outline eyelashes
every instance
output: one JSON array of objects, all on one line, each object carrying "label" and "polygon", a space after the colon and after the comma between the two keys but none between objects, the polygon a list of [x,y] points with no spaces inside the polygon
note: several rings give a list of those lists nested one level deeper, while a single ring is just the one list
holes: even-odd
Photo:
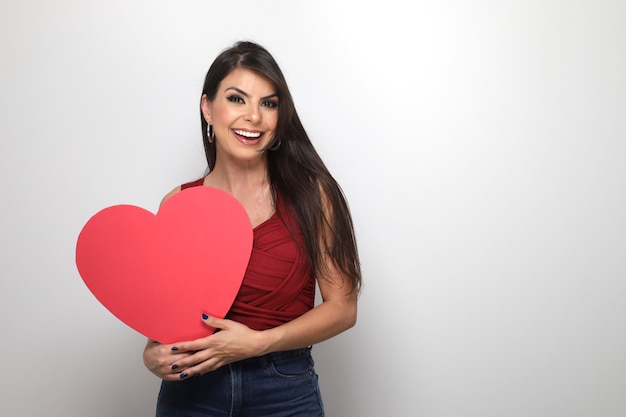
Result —
[{"label": "eyelashes", "polygon": [[277,108],[279,104],[276,100],[267,100],[262,103],[262,106],[274,109],[275,108]]},{"label": "eyelashes", "polygon": [[237,95],[231,95],[227,97],[227,100],[230,102],[240,104],[244,104],[244,102],[243,98]]},{"label": "eyelashes", "polygon": [[[278,100],[276,99],[272,99],[268,100],[265,100],[261,102],[261,106],[270,109],[274,109],[278,108],[279,104]],[[235,94],[227,96],[227,100],[232,103],[239,104],[245,104],[244,98],[238,95]]]}]

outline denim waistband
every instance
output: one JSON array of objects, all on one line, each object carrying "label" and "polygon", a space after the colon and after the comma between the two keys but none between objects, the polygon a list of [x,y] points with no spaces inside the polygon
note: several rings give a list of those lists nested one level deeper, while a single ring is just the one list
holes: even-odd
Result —
[{"label": "denim waistband", "polygon": [[244,360],[240,361],[241,364],[252,365],[260,365],[261,367],[265,367],[270,363],[276,361],[303,356],[310,355],[312,348],[310,345],[309,347],[291,350],[274,352],[267,354],[262,356],[249,358]]}]

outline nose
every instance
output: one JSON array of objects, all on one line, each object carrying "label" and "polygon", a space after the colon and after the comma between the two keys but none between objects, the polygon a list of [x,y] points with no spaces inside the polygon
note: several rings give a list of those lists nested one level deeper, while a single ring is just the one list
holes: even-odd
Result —
[{"label": "nose", "polygon": [[250,121],[254,123],[258,122],[260,118],[260,114],[259,110],[257,106],[249,106],[249,108],[248,108],[245,116],[246,120]]}]

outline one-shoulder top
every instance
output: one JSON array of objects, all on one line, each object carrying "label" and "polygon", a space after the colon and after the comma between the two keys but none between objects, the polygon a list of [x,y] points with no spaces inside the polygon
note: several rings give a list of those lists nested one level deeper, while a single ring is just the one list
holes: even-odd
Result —
[{"label": "one-shoulder top", "polygon": [[[293,320],[313,308],[315,296],[315,280],[306,256],[301,230],[295,218],[287,208],[279,194],[276,209],[271,217],[253,229],[253,246],[251,256],[240,289],[226,318],[242,323],[255,330],[265,330]],[[182,185],[181,189],[203,185],[203,178]]]}]

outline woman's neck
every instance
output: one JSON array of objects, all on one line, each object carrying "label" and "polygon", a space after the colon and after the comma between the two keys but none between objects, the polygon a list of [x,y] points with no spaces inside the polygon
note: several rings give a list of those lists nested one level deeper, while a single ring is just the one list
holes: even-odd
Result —
[{"label": "woman's neck", "polygon": [[246,196],[256,195],[260,192],[266,193],[269,188],[267,168],[265,161],[258,161],[236,164],[218,163],[219,159],[203,184],[224,190],[239,199],[246,199]]},{"label": "woman's neck", "polygon": [[224,190],[234,196],[242,205],[248,214],[252,227],[255,227],[267,220],[273,213],[275,209],[268,177],[267,169],[265,164],[259,164],[255,165],[251,164],[246,165],[216,164],[215,167],[204,180],[204,185],[210,186]]}]

